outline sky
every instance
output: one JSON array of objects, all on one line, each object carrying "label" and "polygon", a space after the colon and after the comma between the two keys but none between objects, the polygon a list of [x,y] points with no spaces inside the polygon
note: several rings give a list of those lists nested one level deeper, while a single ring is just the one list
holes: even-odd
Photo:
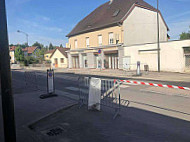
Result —
[{"label": "sky", "polygon": [[[76,24],[96,8],[100,5],[108,1],[109,0],[6,0],[7,16],[8,24],[9,44],[16,44],[20,43],[21,44],[26,42],[26,38],[24,34],[18,33],[17,30],[20,30],[27,33],[29,36],[29,45],[31,45],[37,41],[46,45],[49,45],[49,43],[53,43],[53,45],[58,45],[62,44],[65,46],[69,39],[65,36],[75,27]],[[183,32],[187,32],[189,30],[190,22],[190,10],[189,8],[190,4],[190,0],[159,0],[160,10],[164,18],[170,29],[169,35],[171,36],[171,40],[179,39],[179,34]],[[153,6],[156,7],[156,0],[144,0]]]}]

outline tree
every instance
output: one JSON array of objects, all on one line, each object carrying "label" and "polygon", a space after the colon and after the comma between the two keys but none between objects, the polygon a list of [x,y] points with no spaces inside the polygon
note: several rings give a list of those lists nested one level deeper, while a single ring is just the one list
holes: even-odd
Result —
[{"label": "tree", "polygon": [[56,48],[52,45],[52,44],[51,42],[49,45],[49,50],[52,50]]},{"label": "tree", "polygon": [[38,62],[42,62],[44,59],[44,54],[46,51],[46,49],[44,48],[40,49],[36,49],[38,50],[35,52],[36,59],[40,61]]},{"label": "tree", "polygon": [[36,46],[40,48],[40,49],[44,48],[44,45],[36,41],[32,46]]},{"label": "tree", "polygon": [[18,46],[15,50],[15,57],[17,61],[24,61],[24,52],[22,50],[21,46]]},{"label": "tree", "polygon": [[23,44],[18,44],[15,46],[21,46],[19,47],[24,48],[28,47],[27,43]]},{"label": "tree", "polygon": [[60,47],[63,48],[63,45],[61,43]]},{"label": "tree", "polygon": [[182,32],[182,34],[180,34],[180,40],[190,39],[190,30],[187,32]]}]

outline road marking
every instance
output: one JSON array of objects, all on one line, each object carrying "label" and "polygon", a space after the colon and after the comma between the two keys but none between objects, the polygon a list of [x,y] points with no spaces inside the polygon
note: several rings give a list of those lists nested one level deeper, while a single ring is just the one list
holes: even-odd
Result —
[{"label": "road marking", "polygon": [[66,89],[74,91],[78,91],[80,89],[76,87],[65,87]]},{"label": "road marking", "polygon": [[120,88],[129,88],[131,86],[124,85],[120,85]]}]

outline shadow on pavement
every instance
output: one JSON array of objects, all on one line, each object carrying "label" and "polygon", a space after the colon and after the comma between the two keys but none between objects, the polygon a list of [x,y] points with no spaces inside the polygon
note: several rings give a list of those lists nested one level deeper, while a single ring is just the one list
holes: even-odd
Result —
[{"label": "shadow on pavement", "polygon": [[87,111],[87,107],[78,108],[78,106],[74,106],[69,109],[61,111],[48,117],[43,119],[36,123],[31,125],[33,131],[37,134],[40,139],[47,142],[63,141],[84,142],[121,142],[157,142],[189,142],[190,137],[189,133],[190,129],[190,122],[170,117],[139,109],[135,108],[127,108],[128,112],[121,112],[121,116],[114,120],[113,119],[113,110],[103,107],[101,112]]}]

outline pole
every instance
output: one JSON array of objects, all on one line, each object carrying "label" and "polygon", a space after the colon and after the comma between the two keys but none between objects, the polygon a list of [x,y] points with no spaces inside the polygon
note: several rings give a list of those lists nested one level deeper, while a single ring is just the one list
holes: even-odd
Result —
[{"label": "pole", "polygon": [[23,33],[26,37],[26,43],[28,47],[29,45],[29,40],[28,39],[29,35],[26,33],[22,31],[18,30],[16,31],[19,33]]},{"label": "pole", "polygon": [[5,4],[5,0],[0,0],[0,43],[0,68],[1,84],[2,106],[3,116],[4,132],[4,136],[5,142],[16,142],[16,132],[15,127],[14,108],[14,103],[12,93],[11,74],[10,65],[9,48],[8,41],[7,24],[6,13]]},{"label": "pole", "polygon": [[28,35],[29,34],[26,34],[27,46],[29,46]]},{"label": "pole", "polygon": [[161,71],[160,66],[160,33],[159,20],[159,0],[157,0],[157,29],[158,31],[157,32],[158,36],[157,34],[158,38],[158,72],[160,72]]}]

